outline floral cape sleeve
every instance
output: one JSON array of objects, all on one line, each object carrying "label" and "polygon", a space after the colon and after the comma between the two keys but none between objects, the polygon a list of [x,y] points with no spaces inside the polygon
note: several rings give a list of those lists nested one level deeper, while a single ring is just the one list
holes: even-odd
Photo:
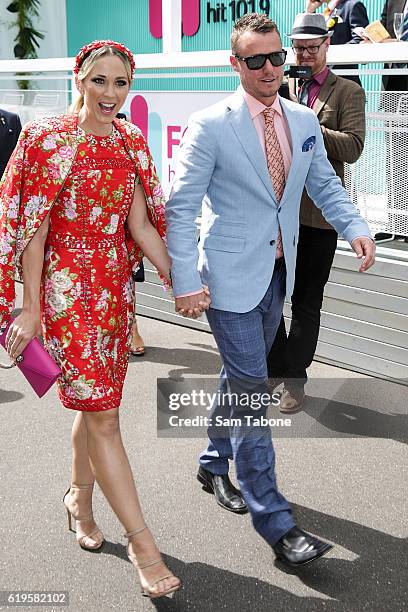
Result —
[{"label": "floral cape sleeve", "polygon": [[[15,279],[22,280],[21,256],[24,250],[50,211],[60,192],[69,173],[77,152],[79,141],[83,136],[83,132],[78,130],[77,115],[66,115],[33,122],[25,125],[0,183],[0,326],[8,322],[15,303]],[[164,195],[162,191],[148,146],[139,129],[123,120],[115,120],[115,125],[122,135],[129,154],[134,161],[145,192],[149,218],[161,237],[165,239]],[[144,253],[127,232],[126,242],[133,270],[137,270]]]},{"label": "floral cape sleeve", "polygon": [[15,303],[14,275],[15,270],[16,250],[17,221],[20,211],[20,193],[23,176],[23,170],[27,140],[25,132],[22,131],[17,145],[9,161],[0,183],[0,326],[7,322]]},{"label": "floral cape sleeve", "polygon": [[21,132],[19,140],[6,168],[0,187],[0,325],[7,323],[15,303],[15,292],[14,279],[22,280],[21,258],[24,250],[44,220],[58,196],[71,167],[78,145],[76,129],[76,118],[71,115],[62,117],[45,119],[26,124]]}]

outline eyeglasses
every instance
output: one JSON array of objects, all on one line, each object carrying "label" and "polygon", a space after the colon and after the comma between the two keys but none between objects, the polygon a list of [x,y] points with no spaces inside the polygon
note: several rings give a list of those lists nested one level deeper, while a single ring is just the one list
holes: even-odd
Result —
[{"label": "eyeglasses", "polygon": [[273,52],[266,54],[259,54],[251,56],[245,57],[241,57],[238,55],[234,55],[235,58],[239,60],[244,61],[249,70],[258,70],[264,67],[264,66],[268,58],[273,67],[277,67],[285,64],[287,54],[288,53],[284,50],[277,52]]},{"label": "eyeglasses", "polygon": [[323,42],[319,45],[315,45],[306,47],[302,46],[292,46],[293,52],[297,55],[302,55],[306,50],[310,55],[314,55],[317,54],[320,48],[323,44]]}]

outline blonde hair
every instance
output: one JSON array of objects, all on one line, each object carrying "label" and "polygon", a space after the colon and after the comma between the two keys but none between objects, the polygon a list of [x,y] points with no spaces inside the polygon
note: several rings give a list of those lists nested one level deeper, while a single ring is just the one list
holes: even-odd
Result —
[{"label": "blonde hair", "polygon": [[[132,70],[129,58],[118,49],[108,45],[94,50],[83,60],[78,73],[78,79],[81,81],[87,77],[99,59],[105,56],[118,56],[124,65],[129,83],[130,84],[132,80]],[[84,97],[82,93],[70,107],[69,111],[72,113],[78,113],[84,105]]]}]

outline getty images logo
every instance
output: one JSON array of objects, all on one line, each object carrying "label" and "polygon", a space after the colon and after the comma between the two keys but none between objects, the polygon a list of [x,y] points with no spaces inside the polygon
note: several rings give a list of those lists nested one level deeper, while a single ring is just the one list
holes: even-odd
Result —
[{"label": "getty images logo", "polygon": [[[194,35],[198,31],[200,22],[200,0],[182,0],[181,8],[182,12],[182,31],[184,35],[190,36]],[[152,36],[156,38],[162,38],[162,0],[149,0],[149,25]]]}]

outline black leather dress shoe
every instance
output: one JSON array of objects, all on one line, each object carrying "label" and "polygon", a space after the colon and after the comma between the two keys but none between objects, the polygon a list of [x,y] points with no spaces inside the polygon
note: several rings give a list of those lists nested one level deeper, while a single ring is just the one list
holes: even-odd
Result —
[{"label": "black leather dress shoe", "polygon": [[292,566],[301,566],[312,562],[327,553],[333,546],[317,538],[294,526],[272,547],[278,559],[282,560]]},{"label": "black leather dress shoe", "polygon": [[230,481],[228,474],[218,475],[211,473],[200,466],[197,475],[197,479],[203,486],[203,490],[209,493],[213,493],[218,504],[223,508],[232,512],[243,514],[248,512],[248,509],[238,489]]}]

